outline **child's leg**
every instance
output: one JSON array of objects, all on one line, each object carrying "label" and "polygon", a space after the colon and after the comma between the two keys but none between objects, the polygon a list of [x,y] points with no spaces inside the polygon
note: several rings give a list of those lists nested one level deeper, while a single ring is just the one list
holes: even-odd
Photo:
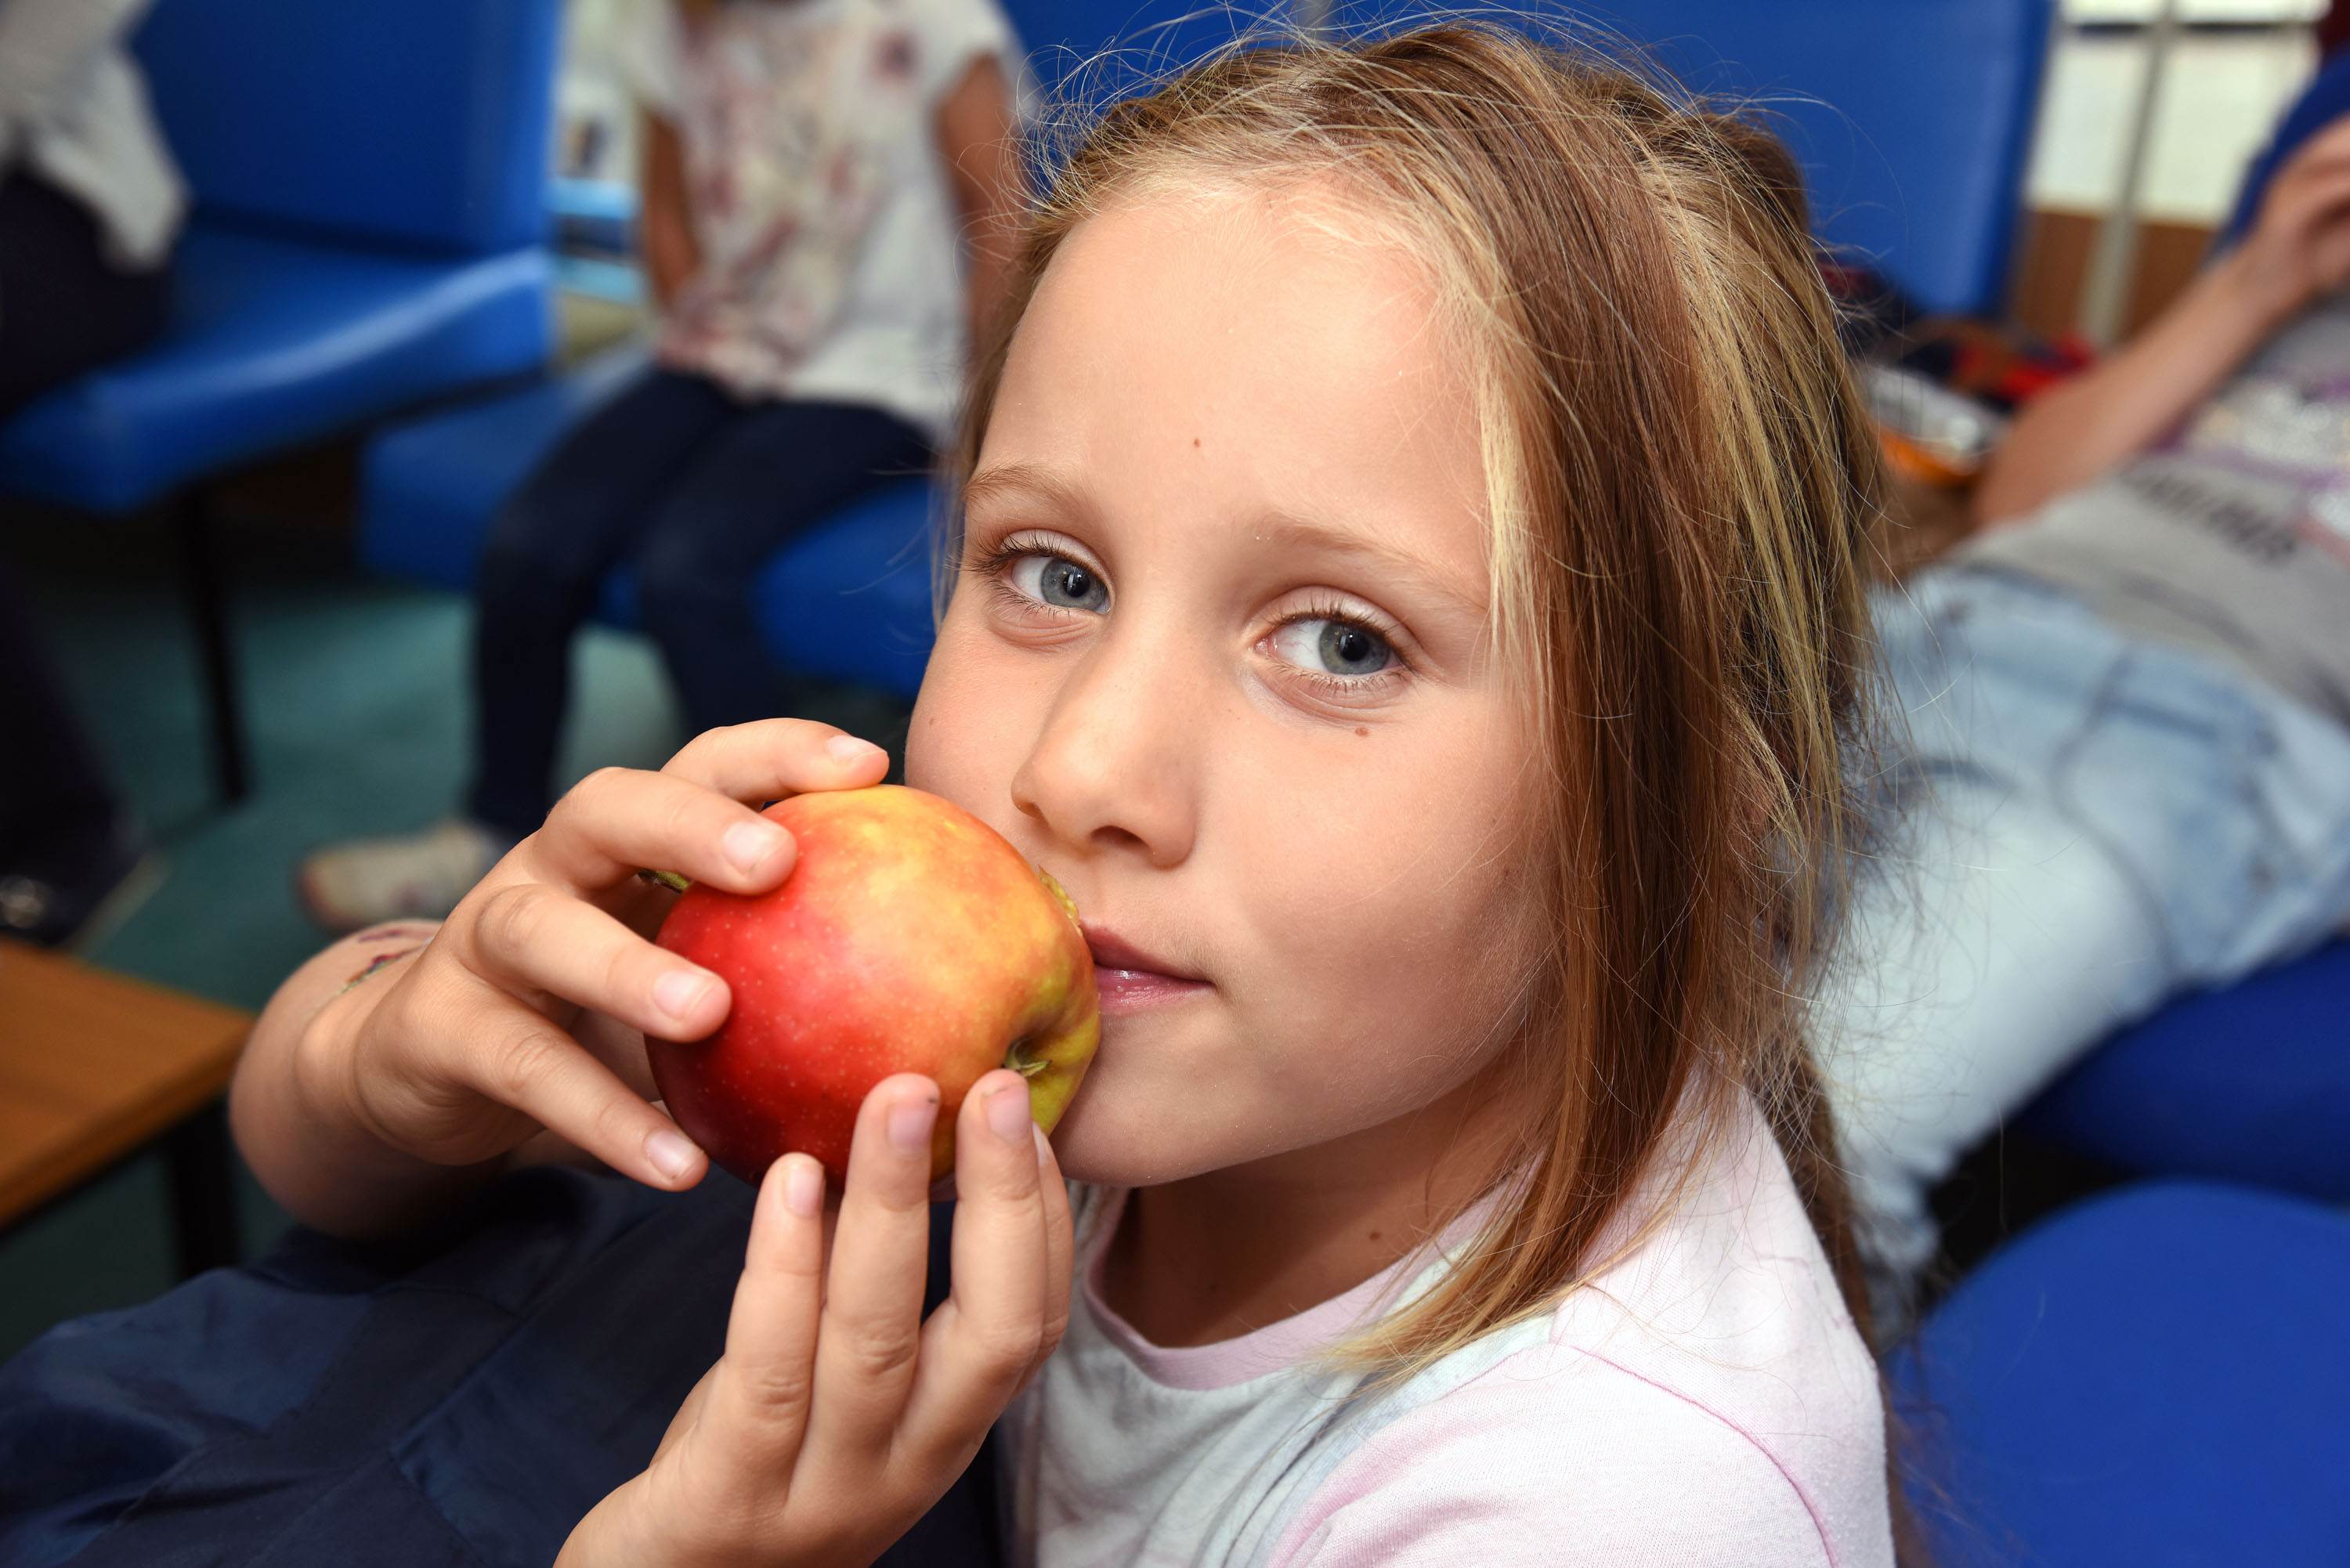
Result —
[{"label": "child's leg", "polygon": [[501,511],[486,541],[480,571],[474,656],[476,769],[468,808],[473,818],[514,839],[534,831],[548,809],[552,770],[567,696],[570,639],[592,609],[604,577],[631,547],[658,510],[659,499],[699,449],[739,410],[723,391],[704,379],[658,369],[647,373],[572,431]]},{"label": "child's leg", "polygon": [[922,436],[910,425],[875,409],[837,404],[781,401],[740,414],[694,457],[661,505],[636,564],[647,628],[660,644],[691,722],[696,731],[775,715],[781,701],[752,610],[749,587],[759,565],[785,541],[879,483],[926,471],[931,456]]},{"label": "child's leg", "polygon": [[1841,981],[1819,1013],[1817,1040],[1866,1239],[1879,1268],[1903,1288],[1931,1260],[1939,1240],[1927,1197],[1969,1151],[2098,1040],[2151,1007],[2177,983],[2152,912],[2124,870],[2037,794],[2001,780],[1973,775],[1944,778],[1935,805],[1918,812],[1904,842],[1857,891]]},{"label": "child's leg", "polygon": [[2183,990],[2221,983],[2313,945],[2350,909],[2350,735],[2246,676],[2116,634],[2073,599],[2031,584],[1960,570],[1925,574],[1909,599],[1879,605],[1879,633],[1909,734],[1885,774],[1886,796],[1898,815],[1880,863],[1860,880],[1843,971],[1823,994],[1816,1032],[1864,1216],[1887,1271],[1904,1277],[1929,1257],[1936,1242],[1925,1196],[1965,1152],[2087,1050]]}]

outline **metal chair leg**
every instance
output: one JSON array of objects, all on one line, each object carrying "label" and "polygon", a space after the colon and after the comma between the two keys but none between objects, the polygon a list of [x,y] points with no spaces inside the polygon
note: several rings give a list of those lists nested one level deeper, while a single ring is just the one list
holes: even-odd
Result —
[{"label": "metal chair leg", "polygon": [[249,748],[220,560],[217,524],[207,496],[200,490],[186,494],[180,506],[182,581],[202,657],[216,788],[224,805],[234,805],[246,798],[250,784]]}]

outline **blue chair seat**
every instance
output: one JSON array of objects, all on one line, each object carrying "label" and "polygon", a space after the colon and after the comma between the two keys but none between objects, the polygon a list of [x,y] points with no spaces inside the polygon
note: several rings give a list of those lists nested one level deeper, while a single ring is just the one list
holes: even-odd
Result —
[{"label": "blue chair seat", "polygon": [[2350,941],[2340,941],[2222,990],[2182,999],[2106,1044],[2053,1085],[2022,1118],[2023,1128],[2129,1169],[2150,1173],[2210,1176],[2284,1189],[2331,1201],[2350,1200]]},{"label": "blue chair seat", "polygon": [[[572,423],[635,373],[644,361],[639,350],[608,353],[571,374],[388,430],[369,444],[362,473],[360,555],[372,569],[471,593],[483,543],[495,512]],[[795,673],[864,683],[910,697],[919,686],[931,641],[929,537],[934,492],[924,480],[889,483],[785,545],[762,568],[751,590],[767,653]],[[633,584],[623,568],[606,584],[598,618],[622,628],[638,626]]]},{"label": "blue chair seat", "polygon": [[359,249],[200,226],[184,236],[179,254],[172,326],[156,347],[58,389],[0,430],[0,480],[8,488],[104,514],[122,514],[154,501],[186,482],[341,431],[390,407],[414,403],[452,387],[523,372],[543,362],[551,330],[547,316],[548,258],[536,247],[467,258]]},{"label": "blue chair seat", "polygon": [[2193,1568],[2256,1563],[2264,1568],[2336,1568],[2350,1558],[2350,1339],[2342,1327],[2350,1292],[2350,1219],[2297,1199],[2209,1184],[2164,1182],[2128,1189],[2071,1209],[2012,1242],[1960,1285],[1887,1366],[1919,1441],[1922,1475],[1909,1490],[1944,1568]]}]

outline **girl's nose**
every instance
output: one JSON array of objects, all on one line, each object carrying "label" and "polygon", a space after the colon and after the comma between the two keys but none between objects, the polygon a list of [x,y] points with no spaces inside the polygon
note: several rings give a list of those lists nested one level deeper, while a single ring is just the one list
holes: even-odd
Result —
[{"label": "girl's nose", "polygon": [[1069,675],[1049,707],[1036,742],[1012,780],[1013,804],[1067,846],[1088,853],[1131,849],[1162,870],[1181,863],[1192,850],[1197,826],[1198,787],[1210,711],[1195,682],[1174,673],[1182,667],[1167,650],[1152,650],[1141,639],[1110,634],[1071,663]]}]

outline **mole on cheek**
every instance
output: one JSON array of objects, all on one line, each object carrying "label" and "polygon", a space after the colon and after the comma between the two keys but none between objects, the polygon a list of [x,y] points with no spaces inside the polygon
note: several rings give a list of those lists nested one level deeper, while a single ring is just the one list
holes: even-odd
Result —
[{"label": "mole on cheek", "polygon": [[1357,727],[1353,732],[1359,738],[1367,738],[1369,732],[1367,727]]},{"label": "mole on cheek", "polygon": [[1196,449],[1201,447],[1201,439],[1195,436],[1191,441],[1191,445]]}]

